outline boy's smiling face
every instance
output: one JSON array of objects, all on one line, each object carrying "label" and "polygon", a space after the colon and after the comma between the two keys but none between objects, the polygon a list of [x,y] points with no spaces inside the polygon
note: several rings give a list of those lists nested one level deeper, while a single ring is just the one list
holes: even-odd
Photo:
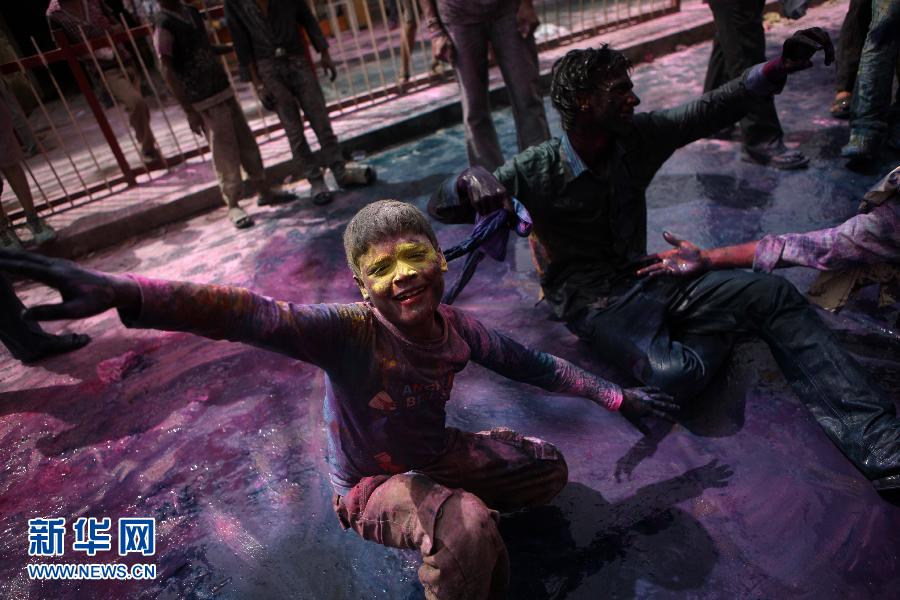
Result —
[{"label": "boy's smiling face", "polygon": [[447,269],[446,260],[424,234],[399,234],[373,244],[358,258],[359,276],[354,277],[364,298],[370,301],[381,314],[406,336],[422,339],[438,337],[441,332],[435,316],[444,290],[443,274]]}]

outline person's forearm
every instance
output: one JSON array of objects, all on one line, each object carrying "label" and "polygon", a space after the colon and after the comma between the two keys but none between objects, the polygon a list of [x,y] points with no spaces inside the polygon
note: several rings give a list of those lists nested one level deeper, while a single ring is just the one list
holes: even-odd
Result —
[{"label": "person's forearm", "polygon": [[418,0],[419,5],[421,12],[421,17],[424,22],[429,33],[432,37],[444,32],[444,28],[436,7],[434,0]]},{"label": "person's forearm", "polygon": [[701,258],[706,262],[709,269],[711,270],[735,268],[748,268],[752,267],[758,241],[753,241],[742,244],[729,246],[705,250],[701,251]]},{"label": "person's forearm", "polygon": [[618,410],[623,398],[622,389],[617,385],[576,366],[565,359],[527,347],[500,333],[486,328],[475,320],[468,320],[462,323],[472,350],[472,360],[512,380],[536,386],[551,392],[585,397],[610,410]]}]

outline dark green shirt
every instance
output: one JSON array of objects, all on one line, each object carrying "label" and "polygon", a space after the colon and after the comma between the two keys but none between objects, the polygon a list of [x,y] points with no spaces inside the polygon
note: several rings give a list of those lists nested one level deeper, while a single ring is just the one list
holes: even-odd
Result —
[{"label": "dark green shirt", "polygon": [[[534,224],[530,240],[544,295],[558,318],[569,320],[588,305],[603,305],[634,281],[635,261],[646,254],[646,190],[657,171],[676,149],[718,130],[742,117],[753,98],[773,92],[761,78],[761,65],[748,70],[743,76],[677,108],[635,114],[630,133],[618,137],[607,163],[598,169],[588,170],[565,139],[552,139],[521,152],[496,170],[493,175],[531,212]],[[429,204],[429,214],[444,223],[472,222],[475,214],[468,202],[457,197],[453,177],[435,193]]]}]

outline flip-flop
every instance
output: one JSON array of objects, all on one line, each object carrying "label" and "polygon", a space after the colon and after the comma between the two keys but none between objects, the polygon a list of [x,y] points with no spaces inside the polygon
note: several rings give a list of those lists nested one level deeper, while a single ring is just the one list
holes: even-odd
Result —
[{"label": "flip-flop", "polygon": [[242,229],[250,227],[254,224],[253,219],[240,207],[233,207],[228,210],[229,218],[237,229]]}]

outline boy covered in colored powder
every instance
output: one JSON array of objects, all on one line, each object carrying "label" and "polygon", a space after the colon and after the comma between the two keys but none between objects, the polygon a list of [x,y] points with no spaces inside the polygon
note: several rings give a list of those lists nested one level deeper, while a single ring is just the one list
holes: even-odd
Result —
[{"label": "boy covered in colored powder", "polygon": [[471,360],[508,377],[560,393],[584,396],[602,406],[634,416],[666,416],[675,409],[668,396],[652,388],[623,389],[557,357],[525,347],[441,302],[446,264],[428,220],[418,209],[398,201],[384,200],[365,207],[350,221],[344,234],[345,254],[364,301],[351,304],[298,305],[274,300],[243,289],[104,274],[68,262],[14,251],[0,251],[0,269],[24,275],[59,289],[63,303],[32,308],[25,314],[36,319],[79,318],[116,308],[126,326],[191,332],[211,338],[245,342],[314,364],[326,370],[325,420],[335,511],[343,527],[386,546],[420,550],[423,561],[418,573],[428,598],[504,598],[509,567],[506,549],[497,529],[498,514],[549,502],[566,484],[568,469],[560,452],[549,443],[502,428],[473,434],[445,426],[445,408],[455,376]]}]

